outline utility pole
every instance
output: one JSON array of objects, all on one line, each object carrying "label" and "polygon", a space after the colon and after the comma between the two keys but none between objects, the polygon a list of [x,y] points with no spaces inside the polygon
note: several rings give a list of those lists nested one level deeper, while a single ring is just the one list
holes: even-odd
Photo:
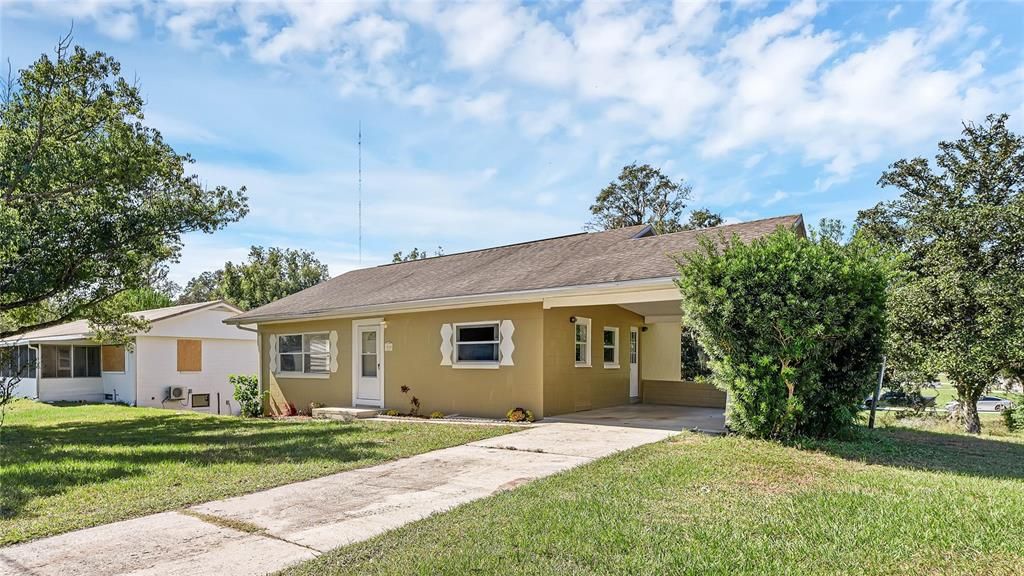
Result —
[{"label": "utility pole", "polygon": [[882,355],[882,362],[877,385],[873,397],[868,425],[870,430],[874,428],[876,411],[884,378],[884,373],[886,366],[886,356]]}]

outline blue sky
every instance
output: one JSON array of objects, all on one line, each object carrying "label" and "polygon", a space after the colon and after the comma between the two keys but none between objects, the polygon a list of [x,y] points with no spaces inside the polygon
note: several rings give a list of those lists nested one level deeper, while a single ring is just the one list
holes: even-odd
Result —
[{"label": "blue sky", "polygon": [[694,186],[690,207],[709,207],[733,222],[800,211],[810,223],[829,216],[851,222],[857,211],[896,193],[875,186],[882,169],[897,158],[933,154],[937,140],[956,137],[962,120],[980,121],[989,112],[1010,112],[1015,130],[1024,127],[1024,3],[897,2],[578,3],[288,2],[0,2],[0,49],[17,70],[49,50],[74,21],[76,42],[120,59],[125,77],[137,77],[147,100],[146,118],[179,150],[197,158],[196,171],[209,185],[248,186],[251,212],[245,220],[213,235],[191,235],[171,277],[182,284],[199,272],[243,259],[250,244],[309,249],[329,265],[332,276],[361,265],[357,243],[356,136],[359,121],[363,127],[363,265],[383,263],[397,250],[441,246],[452,252],[581,231],[594,195],[628,162],[647,162]]}]

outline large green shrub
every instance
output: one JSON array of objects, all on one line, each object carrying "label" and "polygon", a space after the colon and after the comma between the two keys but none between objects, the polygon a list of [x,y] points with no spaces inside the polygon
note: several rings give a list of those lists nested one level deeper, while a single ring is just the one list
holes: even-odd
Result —
[{"label": "large green shrub", "polygon": [[258,417],[262,415],[262,404],[263,394],[261,393],[257,376],[253,375],[229,375],[229,381],[233,387],[233,397],[239,403],[241,415],[245,417]]},{"label": "large green shrub", "polygon": [[790,230],[781,230],[747,245],[736,238],[703,241],[700,249],[686,257],[678,282],[682,295],[684,320],[708,355],[712,381],[729,395],[728,419],[730,428],[746,435],[767,438],[832,435],[852,423],[862,399],[871,391],[882,353],[886,272],[870,245],[857,239],[846,246],[831,238],[807,239]]}]

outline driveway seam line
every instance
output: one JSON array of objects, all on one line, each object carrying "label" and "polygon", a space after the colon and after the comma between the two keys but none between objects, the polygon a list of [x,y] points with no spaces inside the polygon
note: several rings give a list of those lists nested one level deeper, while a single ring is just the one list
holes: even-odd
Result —
[{"label": "driveway seam line", "polygon": [[[292,541],[274,534],[267,529],[249,532],[226,524],[234,519],[226,518],[214,514],[202,513],[197,513],[188,509],[179,509],[178,513],[191,517],[216,527],[230,530],[244,534],[250,534],[259,537],[264,537],[276,540],[310,550],[318,556],[324,552],[302,543]],[[224,520],[225,524],[219,524],[211,519],[217,519]]]}]

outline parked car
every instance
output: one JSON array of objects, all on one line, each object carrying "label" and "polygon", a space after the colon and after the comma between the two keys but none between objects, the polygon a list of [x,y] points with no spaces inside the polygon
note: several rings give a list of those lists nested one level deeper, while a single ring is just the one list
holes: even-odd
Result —
[{"label": "parked car", "polygon": [[[935,397],[927,397],[916,392],[910,393],[900,390],[891,390],[882,393],[879,397],[879,405],[921,408],[931,407],[935,405]],[[865,399],[864,404],[867,408],[871,408],[873,401],[873,395]]]},{"label": "parked car", "polygon": [[[993,396],[982,396],[977,403],[977,410],[980,412],[992,411],[999,412],[1013,407],[1014,403],[1010,400],[1005,398]],[[949,402],[945,406],[946,410],[951,412],[955,410],[959,407],[959,401],[954,400]]]}]

